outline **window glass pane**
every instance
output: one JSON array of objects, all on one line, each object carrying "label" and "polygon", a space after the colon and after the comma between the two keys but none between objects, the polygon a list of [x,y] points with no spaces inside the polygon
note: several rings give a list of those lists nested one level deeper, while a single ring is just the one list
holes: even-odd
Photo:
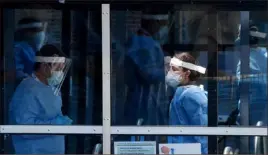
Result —
[{"label": "window glass pane", "polygon": [[39,134],[23,135],[19,134],[13,135],[9,134],[5,134],[4,147],[4,152],[2,153],[9,154],[19,154],[17,153],[24,154],[67,154],[93,154],[93,152],[97,152],[97,153],[101,154],[102,150],[102,144],[101,135],[43,135]]},{"label": "window glass pane", "polygon": [[[79,10],[75,9],[54,9],[48,6],[41,9],[30,9],[30,7],[25,9],[3,9],[4,55],[3,64],[4,78],[3,82],[4,94],[4,102],[1,102],[3,108],[4,118],[3,124],[50,124],[55,125],[66,124],[70,124],[71,121],[63,121],[68,119],[60,115],[68,116],[72,121],[72,124],[95,125],[101,125],[102,121],[102,76],[101,27],[101,22],[100,5],[96,5],[95,9],[83,8]],[[60,59],[48,60],[48,56],[55,56],[55,54],[61,57],[65,57],[64,64]]]},{"label": "window glass pane", "polygon": [[[195,61],[199,61],[198,65],[206,68],[209,62],[207,51],[207,41],[203,41],[198,45],[190,41],[185,45],[178,35],[182,35],[179,23],[181,23],[180,11],[174,11],[176,5],[152,5],[148,7],[141,7],[138,5],[129,9],[111,9],[111,15],[112,65],[112,79],[111,83],[112,105],[112,125],[197,125],[208,126],[207,117],[207,94],[203,89],[207,81],[204,77],[202,69],[198,71],[194,71],[190,77],[190,71],[184,70],[180,73],[180,69],[177,64],[171,69],[169,64],[171,59],[174,55],[183,61],[195,63]],[[187,98],[180,97],[184,91],[184,87],[176,87],[181,84],[191,85],[191,89],[200,93],[194,93]],[[180,100],[185,100],[184,103],[189,102],[193,105],[185,104],[190,107],[183,107]],[[182,83],[178,83],[180,78],[179,75],[182,75]],[[192,20],[191,16],[184,16],[188,20]],[[181,121],[177,121],[177,117],[184,117]],[[193,117],[203,117],[199,121]],[[192,119],[193,123],[189,123],[188,119]],[[206,49],[199,49],[201,45]],[[187,22],[184,27],[186,32]]]},{"label": "window glass pane", "polygon": [[[154,141],[150,140],[148,135],[131,135],[133,136],[127,135],[132,138],[129,140],[124,139],[125,136],[118,135],[114,135],[112,139],[113,148],[113,153],[121,154],[126,154],[132,152],[133,154],[138,152],[141,153],[153,154],[152,152],[156,151],[155,155],[156,154],[199,154],[198,151],[203,153],[208,150],[212,151],[214,146],[208,145],[201,140],[201,138],[206,139],[210,137],[206,136],[154,136],[158,140]],[[216,148],[215,154],[229,154],[233,153],[238,154],[265,154],[267,150],[267,137],[259,136],[209,136],[217,139]],[[192,143],[186,142],[188,140],[192,138],[199,138],[201,143]],[[250,142],[250,147],[247,146],[245,142],[249,140]],[[176,140],[171,143],[170,139]],[[183,140],[186,140],[184,143]]]},{"label": "window glass pane", "polygon": [[[112,110],[112,125],[136,125],[140,123],[144,125],[172,125],[172,110],[177,111],[176,125],[206,125],[210,126],[227,125],[256,126],[258,121],[264,121],[263,125],[267,125],[267,121],[266,117],[268,112],[267,105],[267,54],[266,49],[267,39],[266,35],[267,25],[267,18],[258,16],[265,13],[266,7],[255,6],[251,9],[262,10],[264,11],[252,11],[242,10],[243,6],[239,6],[233,9],[221,7],[214,9],[209,5],[162,5],[159,9],[155,4],[148,7],[137,5],[129,6],[129,8],[122,8],[112,5],[111,16],[112,64],[111,98]],[[195,124],[188,120],[195,117],[190,117],[185,121],[182,119],[184,111],[189,117],[192,109],[188,109],[182,106],[191,104],[186,104],[184,94],[179,93],[181,86],[174,89],[170,89],[167,79],[170,58],[184,52],[189,52],[195,59],[198,65],[206,68],[206,73],[196,80],[196,86],[201,86],[207,93],[207,97],[198,100],[198,105],[203,105],[201,101],[206,102],[202,112],[205,124]],[[176,108],[170,105],[175,102],[182,105]],[[186,73],[176,73],[183,76],[183,81]],[[157,11],[149,10],[157,7]],[[256,29],[259,31],[250,33]],[[242,40],[241,36],[245,36]]]},{"label": "window glass pane", "polygon": [[[230,116],[228,121],[226,121],[224,125],[256,126],[259,121],[262,121],[267,127],[267,46],[266,48],[267,38],[263,37],[268,33],[267,28],[267,19],[259,16],[266,11],[222,11],[218,13],[218,18],[223,22],[220,22],[221,27],[218,27],[218,36],[224,38],[224,41],[218,52],[218,73],[220,74],[218,80],[218,109],[219,117],[226,120]],[[256,17],[258,13],[259,17]]]}]

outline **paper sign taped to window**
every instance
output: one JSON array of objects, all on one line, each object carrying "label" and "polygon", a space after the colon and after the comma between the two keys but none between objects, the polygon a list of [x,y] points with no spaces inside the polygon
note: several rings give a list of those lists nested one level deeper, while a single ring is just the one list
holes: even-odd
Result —
[{"label": "paper sign taped to window", "polygon": [[182,143],[178,144],[159,144],[159,154],[201,154],[201,144],[199,143]]},{"label": "paper sign taped to window", "polygon": [[138,142],[114,142],[114,154],[156,154],[156,142],[154,141],[142,141]]}]

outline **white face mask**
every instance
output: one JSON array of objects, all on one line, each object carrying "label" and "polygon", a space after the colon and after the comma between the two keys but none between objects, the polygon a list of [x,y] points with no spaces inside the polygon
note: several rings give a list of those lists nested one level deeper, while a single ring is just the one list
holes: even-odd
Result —
[{"label": "white face mask", "polygon": [[169,40],[168,36],[169,30],[168,26],[163,26],[163,28],[162,26],[158,32],[154,34],[154,38],[158,41],[159,41],[160,45],[164,45],[164,44],[168,43],[168,38]]},{"label": "white face mask", "polygon": [[51,76],[48,80],[48,84],[51,86],[55,86],[59,85],[62,81],[64,77],[64,75],[62,71],[52,71]]},{"label": "white face mask", "polygon": [[165,80],[167,85],[174,88],[178,86],[181,82],[182,78],[179,74],[175,74],[175,73],[171,71],[170,70],[166,76],[166,79]]}]

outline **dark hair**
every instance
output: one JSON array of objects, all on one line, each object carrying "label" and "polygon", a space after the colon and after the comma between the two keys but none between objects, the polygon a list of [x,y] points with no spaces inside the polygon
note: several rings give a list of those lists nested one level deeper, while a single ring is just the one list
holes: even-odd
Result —
[{"label": "dark hair", "polygon": [[[184,53],[179,53],[175,54],[175,57],[181,60],[182,61],[190,63],[195,64],[197,65],[197,61],[196,60],[193,56],[186,52],[182,52]],[[197,81],[200,76],[201,76],[199,72],[192,70],[190,70],[191,72],[189,76],[190,81]],[[190,69],[184,68],[183,69],[184,72],[189,70]]]},{"label": "dark hair", "polygon": [[[18,41],[25,40],[28,33],[36,33],[44,30],[44,27],[39,27],[41,28],[26,28],[20,29],[15,32],[15,38],[14,36],[15,41]],[[29,24],[37,22],[44,22],[39,19],[34,17],[27,17],[25,18],[24,18],[20,20],[19,19],[18,25]]]},{"label": "dark hair", "polygon": [[[48,45],[44,45],[40,50],[40,51],[37,52],[36,56],[45,56],[49,57],[57,55],[57,56],[62,57],[66,57],[66,55],[59,49],[55,46],[51,44],[46,44]],[[41,64],[40,62],[36,62],[34,65],[34,71],[40,70],[39,69]]]}]

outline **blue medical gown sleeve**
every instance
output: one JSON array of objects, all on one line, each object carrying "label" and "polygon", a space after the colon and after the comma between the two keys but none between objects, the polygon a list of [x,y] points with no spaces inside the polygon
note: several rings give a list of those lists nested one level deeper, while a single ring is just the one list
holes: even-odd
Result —
[{"label": "blue medical gown sleeve", "polygon": [[134,37],[128,42],[131,42],[128,50],[128,54],[127,54],[132,60],[135,64],[138,70],[141,77],[145,80],[146,80],[146,83],[152,83],[162,81],[164,81],[165,77],[164,66],[164,55],[162,50],[159,44],[156,43],[152,38],[146,37]]},{"label": "blue medical gown sleeve", "polygon": [[22,78],[27,77],[27,74],[23,72],[24,68],[23,60],[24,56],[23,53],[23,49],[19,47],[14,47],[15,57],[16,73],[16,78],[20,79],[24,79]]}]

